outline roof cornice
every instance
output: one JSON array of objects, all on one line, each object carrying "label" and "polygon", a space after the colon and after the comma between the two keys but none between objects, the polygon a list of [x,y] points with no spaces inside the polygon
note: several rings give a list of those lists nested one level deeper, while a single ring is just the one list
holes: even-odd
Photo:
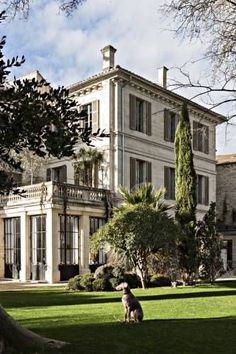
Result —
[{"label": "roof cornice", "polygon": [[[185,97],[171,91],[157,84],[119,66],[105,70],[97,74],[86,79],[69,86],[68,89],[71,94],[82,95],[92,90],[102,88],[101,81],[106,80],[113,78],[120,78],[126,81],[126,83],[140,91],[148,95],[152,98],[155,98],[164,103],[170,104],[177,109],[181,109],[182,103],[185,100],[189,100]],[[190,100],[188,102],[190,113],[191,113],[198,117],[198,119],[206,118],[213,123],[218,124],[225,122],[227,120],[226,117]]]}]

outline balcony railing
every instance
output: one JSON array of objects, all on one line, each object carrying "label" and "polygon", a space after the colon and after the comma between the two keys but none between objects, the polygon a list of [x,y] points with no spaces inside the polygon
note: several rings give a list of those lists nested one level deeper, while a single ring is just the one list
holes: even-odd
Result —
[{"label": "balcony railing", "polygon": [[108,190],[92,188],[85,187],[68,184],[63,184],[55,182],[45,182],[43,183],[27,186],[22,187],[22,190],[20,190],[20,194],[14,194],[14,191],[8,195],[4,195],[0,196],[0,206],[13,206],[34,204],[38,204],[43,205],[47,203],[53,203],[61,205],[68,204],[80,204],[82,203],[87,204],[104,205],[104,201],[109,197],[110,193]]}]

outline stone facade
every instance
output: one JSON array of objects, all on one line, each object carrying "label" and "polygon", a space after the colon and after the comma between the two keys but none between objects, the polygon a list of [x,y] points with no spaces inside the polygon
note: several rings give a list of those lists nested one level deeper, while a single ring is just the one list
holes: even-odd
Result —
[{"label": "stone facade", "polygon": [[[72,85],[69,88],[71,96],[77,101],[79,106],[87,110],[88,116],[85,124],[91,125],[93,132],[106,132],[109,137],[95,137],[92,144],[104,155],[104,160],[98,171],[98,188],[88,188],[75,185],[74,162],[70,159],[55,160],[55,159],[46,160],[44,166],[40,166],[40,184],[25,187],[27,194],[26,199],[19,196],[2,197],[0,215],[0,277],[16,274],[22,280],[44,280],[51,283],[67,278],[72,271],[89,272],[89,234],[104,222],[111,200],[115,203],[119,200],[117,189],[120,184],[132,188],[139,183],[150,182],[157,188],[163,187],[170,188],[173,183],[173,172],[172,177],[164,171],[174,171],[174,142],[169,131],[174,134],[174,122],[181,110],[183,98],[156,83],[147,80],[127,70],[115,65],[115,48],[108,46],[102,50],[103,58],[103,69],[99,74]],[[215,201],[216,197],[215,129],[216,125],[224,121],[224,117],[190,101],[188,105],[193,133],[195,137],[194,154],[195,169],[199,177],[199,188],[198,218],[202,216],[208,208],[210,201]],[[13,234],[16,240],[20,237],[20,247],[14,246],[16,251],[20,254],[20,260],[13,268],[11,256],[11,238]],[[3,236],[5,232],[5,252],[3,252]],[[19,221],[20,217],[20,231],[15,231]],[[175,203],[172,196],[169,203]],[[198,130],[194,130],[194,126],[198,126]],[[81,150],[79,145],[77,151]]]},{"label": "stone facade", "polygon": [[236,154],[229,154],[227,155],[218,155],[217,158],[217,180],[216,178],[217,186],[216,200],[217,212],[217,218],[218,228],[220,232],[222,232],[225,241],[227,266],[229,270],[232,268],[236,268],[236,187]]}]

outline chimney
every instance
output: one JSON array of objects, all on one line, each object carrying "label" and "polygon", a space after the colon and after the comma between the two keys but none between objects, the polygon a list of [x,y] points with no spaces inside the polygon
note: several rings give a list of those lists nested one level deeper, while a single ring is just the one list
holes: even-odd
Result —
[{"label": "chimney", "polygon": [[115,61],[115,54],[116,50],[113,46],[109,45],[108,45],[101,49],[101,50],[103,57],[103,70],[105,70],[114,67]]},{"label": "chimney", "polygon": [[167,74],[168,68],[164,66],[159,69],[158,70],[158,80],[159,86],[160,84],[163,88],[167,88]]}]

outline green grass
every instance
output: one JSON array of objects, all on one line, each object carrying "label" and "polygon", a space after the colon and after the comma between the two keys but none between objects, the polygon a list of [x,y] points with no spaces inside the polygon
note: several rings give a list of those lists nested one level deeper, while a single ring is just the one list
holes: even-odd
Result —
[{"label": "green grass", "polygon": [[68,354],[175,354],[236,354],[236,283],[231,282],[210,286],[180,287],[176,289],[164,288],[157,288],[144,290],[138,289],[132,290],[140,300],[143,307],[145,318],[142,324],[123,324],[123,310],[121,302],[121,293],[115,292],[94,293],[76,292],[68,292],[62,289],[49,288],[43,289],[34,289],[0,292],[0,302],[10,314],[24,326],[38,333],[48,337],[69,341],[72,344],[61,352]]}]

